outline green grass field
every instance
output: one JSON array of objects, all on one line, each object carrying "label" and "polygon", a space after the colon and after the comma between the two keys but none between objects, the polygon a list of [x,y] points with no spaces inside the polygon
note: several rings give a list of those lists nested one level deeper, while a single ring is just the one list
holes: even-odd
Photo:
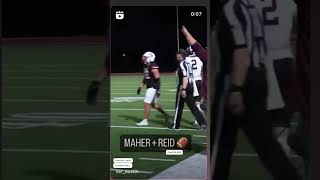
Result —
[{"label": "green grass field", "polygon": [[61,45],[35,44],[22,45],[16,44],[8,44],[2,50],[4,91],[2,124],[3,160],[3,179],[8,180],[95,180],[108,179],[109,143],[109,129],[106,124],[105,93],[101,92],[100,97],[100,103],[94,107],[88,107],[84,101],[85,92],[89,83],[95,76],[97,70],[103,63],[105,49],[103,44],[89,45],[88,46],[71,44]]},{"label": "green grass field", "polygon": [[[145,128],[137,128],[136,123],[143,119],[143,100],[145,89],[142,92],[140,96],[136,95],[136,89],[140,84],[143,76],[131,75],[126,75],[124,76],[111,76],[111,140],[112,138],[111,147],[112,157],[134,157],[134,169],[145,172],[140,174],[132,174],[126,175],[118,174],[114,171],[112,171],[112,177],[117,178],[127,178],[125,179],[135,178],[146,179],[151,177],[194,154],[205,150],[206,146],[206,133],[197,129],[197,127],[193,125],[194,118],[186,106],[180,131],[174,131],[164,128],[162,115],[156,111],[152,111],[150,116],[149,127]],[[165,152],[134,152],[136,153],[121,152],[119,144],[120,139],[119,137],[124,134],[130,135],[139,134],[145,135],[150,134],[160,135],[165,134],[185,134],[192,135],[193,149],[191,152],[185,152],[183,156],[166,156]],[[161,80],[162,84],[161,89],[161,95],[159,99],[159,103],[171,116],[170,122],[173,122],[175,109],[176,80],[174,74],[170,75],[162,75]]]},{"label": "green grass field", "polygon": [[[164,129],[135,129],[135,123],[141,120],[143,115],[143,103],[142,98],[132,102],[122,102],[123,97],[143,97],[143,95],[137,96],[136,89],[142,78],[136,75],[124,76],[112,76],[111,103],[112,110],[111,115],[111,126],[112,137],[109,145],[109,131],[106,118],[106,87],[100,92],[99,103],[96,107],[88,107],[84,101],[85,91],[90,81],[95,77],[96,71],[103,63],[105,48],[101,43],[86,45],[65,44],[55,45],[45,45],[41,44],[27,45],[12,44],[3,46],[3,81],[4,85],[3,98],[2,132],[3,152],[3,180],[96,180],[109,179],[109,147],[112,157],[122,157],[128,155],[119,151],[119,134],[155,134],[188,133],[193,135],[193,142],[197,142],[192,151],[178,157],[169,157],[175,161],[163,162],[142,160],[138,158],[153,158],[166,159],[165,155],[158,153],[129,153],[136,158],[135,168],[146,172],[141,174],[133,176],[133,178],[148,178],[193,155],[204,150],[206,138],[202,137],[205,133],[195,130],[187,130],[179,132],[174,132]],[[243,136],[240,134],[238,146],[233,161],[230,180],[271,180],[270,176],[266,172]],[[175,94],[175,81],[174,76],[166,75],[162,77],[162,86],[160,104],[173,116]],[[163,120],[160,114],[153,110],[149,127],[161,128]],[[184,114],[182,128],[187,129],[194,129],[192,115],[187,110]],[[124,177],[112,171],[114,176]]]}]

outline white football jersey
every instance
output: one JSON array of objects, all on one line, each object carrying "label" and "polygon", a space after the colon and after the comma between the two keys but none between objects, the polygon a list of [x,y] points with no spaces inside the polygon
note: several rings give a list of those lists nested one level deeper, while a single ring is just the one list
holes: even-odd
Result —
[{"label": "white football jersey", "polygon": [[291,41],[290,41],[293,28],[294,20],[296,16],[297,10],[296,4],[295,4],[294,0],[256,0],[255,3],[257,7],[261,13],[264,26],[265,36],[266,45],[269,53],[273,55],[275,59],[292,58],[293,54],[291,48]]},{"label": "white football jersey", "polygon": [[291,43],[291,37],[293,29],[294,22],[297,12],[297,8],[294,0],[256,0],[255,4],[259,11],[260,11],[264,27],[264,31],[266,46],[267,48],[266,65],[268,81],[268,90],[267,109],[270,110],[282,108],[285,106],[285,103],[281,93],[280,86],[277,79],[275,71],[273,61],[286,58],[293,58],[294,56],[292,52]]},{"label": "white football jersey", "polygon": [[195,81],[202,80],[202,73],[203,67],[203,63],[200,59],[199,57],[195,56],[188,56],[187,58],[186,56],[186,61],[187,61],[191,64],[193,73],[193,78]]},{"label": "white football jersey", "polygon": [[233,43],[234,47],[247,47],[250,55],[250,65],[255,67],[259,67],[265,63],[266,50],[264,38],[264,26],[262,22],[262,13],[258,7],[258,0],[227,0],[223,7],[223,11],[227,26],[221,26],[227,28],[225,32],[231,32],[231,36]]}]

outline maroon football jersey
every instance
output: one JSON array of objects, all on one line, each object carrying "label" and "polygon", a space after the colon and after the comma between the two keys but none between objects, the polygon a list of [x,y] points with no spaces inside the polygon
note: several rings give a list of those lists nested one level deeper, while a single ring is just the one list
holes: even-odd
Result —
[{"label": "maroon football jersey", "polygon": [[153,73],[152,72],[153,69],[159,69],[159,66],[155,63],[149,63],[145,65],[144,66],[144,81],[148,89],[149,88],[154,88],[158,90],[160,89],[160,82],[156,80]]},{"label": "maroon football jersey", "polygon": [[207,99],[207,56],[208,58],[207,54],[207,50],[202,47],[199,43],[197,43],[192,46],[192,48],[193,50],[199,58],[200,58],[204,65],[203,66],[203,81],[202,79],[203,86],[203,90],[204,98]]}]

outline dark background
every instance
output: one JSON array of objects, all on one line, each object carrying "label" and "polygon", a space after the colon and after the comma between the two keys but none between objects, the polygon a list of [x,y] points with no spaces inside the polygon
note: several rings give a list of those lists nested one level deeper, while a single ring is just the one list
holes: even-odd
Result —
[{"label": "dark background", "polygon": [[43,1],[35,0],[5,0],[1,3],[3,4],[2,17],[3,37],[30,37],[53,36],[67,36],[90,35],[98,36],[102,35],[106,35],[106,30],[108,18],[108,0],[83,0],[79,1],[75,0],[41,0]]},{"label": "dark background", "polygon": [[[173,72],[176,68],[177,63],[175,59],[175,54],[178,48],[177,37],[177,14],[176,7],[114,7],[111,12],[111,59],[111,68],[112,73],[123,73],[142,72],[141,57],[144,52],[151,51],[156,54],[156,62],[159,64],[161,72]],[[185,25],[197,40],[206,48],[207,42],[206,9],[203,7],[179,7],[179,42],[180,48],[187,48],[188,45],[184,37],[180,32],[181,25]],[[124,11],[126,17],[122,20],[116,20],[115,15],[116,11]],[[199,12],[203,12],[201,17],[191,17],[191,12]]]},{"label": "dark background", "polygon": [[[108,9],[106,8],[109,0],[84,0],[80,1],[74,0],[44,0],[40,1],[34,0],[2,0],[2,37],[28,37],[51,36],[63,36],[86,35],[105,35],[105,29],[107,22]],[[316,78],[313,84],[314,91],[313,95],[318,93],[318,87],[317,80],[320,76],[316,75],[319,66],[314,64],[319,62],[317,56],[319,55],[318,50],[319,34],[318,27],[319,23],[317,18],[313,18],[312,25],[314,32],[312,32],[312,43],[313,47],[312,56],[315,61],[312,61],[313,65],[311,67],[315,69],[313,78]],[[318,176],[320,171],[317,170],[319,159],[319,143],[317,143],[319,135],[317,129],[320,121],[317,120],[313,125],[312,143],[313,155],[318,157],[313,157],[311,179],[320,179],[315,176]],[[319,1],[315,0],[312,0],[312,17],[319,17],[319,12],[318,8]],[[312,102],[314,105],[313,107],[317,108],[317,99],[313,96]],[[315,113],[312,113],[312,118],[318,119],[319,115]],[[217,14],[213,5],[211,2],[212,8],[211,13]],[[319,112],[316,108],[313,112]]]}]

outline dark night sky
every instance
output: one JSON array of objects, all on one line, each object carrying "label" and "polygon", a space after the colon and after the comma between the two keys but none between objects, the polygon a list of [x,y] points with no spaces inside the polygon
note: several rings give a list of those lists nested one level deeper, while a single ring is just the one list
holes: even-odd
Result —
[{"label": "dark night sky", "polygon": [[108,9],[106,0],[84,0],[80,1],[74,0],[41,0],[43,1],[35,0],[5,0],[3,3],[3,9],[2,13],[3,19],[3,33],[4,37],[14,37],[37,36],[55,36],[88,35],[105,35],[106,33],[107,19]]},{"label": "dark night sky", "polygon": [[[73,36],[84,35],[105,36],[109,17],[108,0],[86,0],[82,1],[72,0],[27,0],[5,0],[3,3],[3,9],[2,13],[3,21],[3,37],[26,37],[59,36]],[[176,7],[158,7],[148,8],[142,7],[138,10],[126,9],[126,20],[113,26],[117,31],[113,31],[112,58],[117,60],[112,62],[112,67],[114,71],[120,72],[136,72],[141,70],[140,58],[143,52],[148,50],[156,52],[157,57],[157,61],[162,68],[161,70],[166,72],[174,70],[176,63],[174,58],[177,47],[176,16]],[[206,47],[206,13],[201,17],[190,17],[190,9],[187,7],[180,7],[179,12],[179,18],[180,26],[184,24],[201,43]],[[181,35],[180,40],[180,44],[182,48],[187,48],[187,43]],[[191,7],[195,11],[204,11],[203,7]],[[124,64],[130,69],[123,69]],[[126,53],[126,57],[121,56]]]},{"label": "dark night sky", "polygon": [[[40,36],[63,36],[84,34],[95,35],[105,35],[105,28],[107,24],[108,6],[110,0],[2,0],[2,17],[3,37]],[[211,0],[212,23],[218,17],[219,9],[219,1],[215,0]]]},{"label": "dark night sky", "polygon": [[[153,51],[157,56],[156,60],[160,67],[162,72],[170,72],[174,71],[176,67],[175,54],[177,50],[177,30],[176,7],[117,7],[112,10],[112,21],[111,42],[112,72],[120,72],[124,73],[129,72],[139,72],[141,69],[140,59],[142,54],[147,51]],[[206,14],[202,14],[202,17],[190,17],[190,11],[201,11],[205,12],[205,9],[201,7],[179,7],[179,27],[185,25],[195,37],[205,48],[206,44]],[[125,20],[116,20],[114,16],[116,11],[125,11]],[[187,48],[187,43],[183,36],[180,36],[180,48]],[[126,53],[126,57],[122,55]]]}]

